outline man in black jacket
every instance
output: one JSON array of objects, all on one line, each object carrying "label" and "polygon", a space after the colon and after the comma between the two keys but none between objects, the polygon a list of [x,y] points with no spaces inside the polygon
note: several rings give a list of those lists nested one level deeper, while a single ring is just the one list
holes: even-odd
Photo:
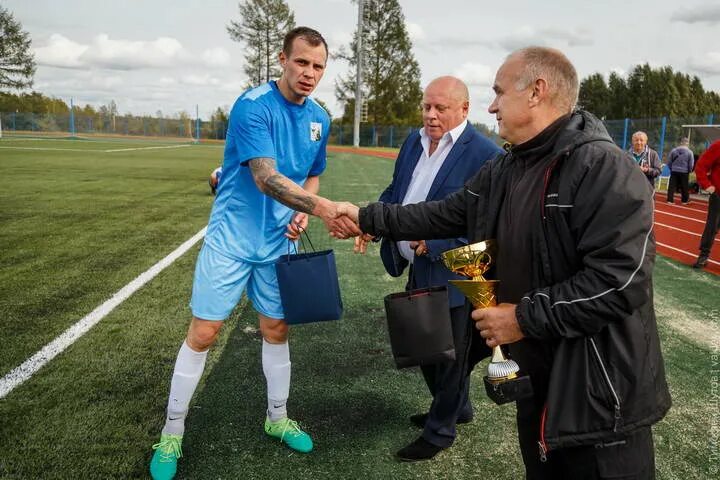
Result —
[{"label": "man in black jacket", "polygon": [[467,237],[470,243],[495,237],[500,247],[493,275],[499,280],[498,306],[472,311],[472,317],[488,346],[505,345],[522,370],[531,376],[534,398],[517,401],[517,432],[528,479],[654,478],[654,452],[650,427],[664,416],[670,406],[653,305],[652,272],[655,256],[652,187],[626,154],[613,144],[602,123],[589,113],[574,110],[578,88],[576,70],[560,51],[532,46],[512,53],[497,73],[493,88],[497,96],[488,110],[497,117],[500,135],[512,145],[503,157],[487,163],[462,189],[443,200],[404,206],[373,203],[362,209],[345,204],[341,207],[366,233],[395,239]]}]

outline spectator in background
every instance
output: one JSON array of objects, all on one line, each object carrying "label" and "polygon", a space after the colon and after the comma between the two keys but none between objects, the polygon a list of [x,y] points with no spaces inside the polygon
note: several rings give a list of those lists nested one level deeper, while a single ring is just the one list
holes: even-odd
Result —
[{"label": "spectator in background", "polygon": [[640,168],[647,178],[651,185],[655,186],[655,178],[659,176],[661,172],[662,166],[657,152],[647,146],[648,141],[648,137],[646,133],[642,131],[637,131],[632,136],[632,147],[630,152],[635,162]]},{"label": "spectator in background", "polygon": [[222,172],[222,166],[218,167],[212,172],[208,181],[212,194],[215,195],[221,178]]},{"label": "spectator in background", "polygon": [[685,205],[689,203],[689,173],[694,169],[694,155],[688,146],[690,140],[686,137],[682,137],[678,146],[671,151],[668,157],[667,165],[671,172],[667,194],[667,203],[674,203],[674,195],[679,185],[681,193],[681,202]]},{"label": "spectator in background", "polygon": [[720,188],[720,140],[713,143],[703,154],[698,161],[696,168],[696,176],[700,187],[709,193],[708,210],[706,222],[700,245],[700,254],[692,268],[702,268],[707,265],[716,234],[720,225],[720,198],[718,194],[718,188]]}]

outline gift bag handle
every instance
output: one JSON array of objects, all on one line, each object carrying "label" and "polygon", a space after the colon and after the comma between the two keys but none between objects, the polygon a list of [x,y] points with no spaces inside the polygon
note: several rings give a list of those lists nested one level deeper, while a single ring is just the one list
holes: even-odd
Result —
[{"label": "gift bag handle", "polygon": [[[416,283],[417,275],[414,264],[410,266],[411,270],[411,275],[410,273],[411,280],[412,290],[419,290]],[[406,297],[407,300],[410,301],[414,298],[422,296],[430,295],[429,291],[422,289],[424,291],[413,294]]]},{"label": "gift bag handle", "polygon": [[[306,253],[308,252],[307,248],[303,239],[303,234],[304,234],[313,252],[317,252],[315,248],[311,241],[306,229],[296,224],[296,227],[301,233],[299,237],[301,244],[302,250]],[[288,242],[287,254],[289,259],[290,251],[290,245],[294,245],[293,246],[295,250],[295,254],[299,253],[296,243],[289,239]]]}]

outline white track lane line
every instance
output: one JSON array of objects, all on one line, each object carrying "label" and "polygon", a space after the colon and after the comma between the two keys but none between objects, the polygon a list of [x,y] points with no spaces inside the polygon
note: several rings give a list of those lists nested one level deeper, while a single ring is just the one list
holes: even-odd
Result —
[{"label": "white track lane line", "polygon": [[[693,259],[697,258],[698,254],[696,253],[692,253],[663,243],[657,242],[656,245],[662,246],[662,247],[670,249],[689,256],[693,258]],[[720,266],[720,262],[710,259],[708,259],[708,262]]]},{"label": "white track lane line", "polygon": [[[702,234],[695,233],[687,230],[685,230],[675,227],[657,222],[655,222],[655,225],[661,226],[670,229],[688,234],[698,237],[702,237]],[[720,238],[715,238],[714,241],[716,242],[720,242]]]},{"label": "white track lane line", "polygon": [[[697,212],[706,215],[708,211],[699,208],[695,208],[683,205],[671,204],[673,205],[662,202],[656,202],[656,206],[666,206],[669,208],[673,208],[673,210],[684,210]],[[699,201],[694,202],[699,204]]]},{"label": "white track lane line", "polygon": [[2,399],[16,387],[28,379],[42,367],[72,344],[136,291],[170,265],[204,237],[207,227],[205,227],[160,261],[134,279],[97,308],[69,328],[20,365],[12,370],[0,380],[0,399]]},{"label": "white track lane line", "polygon": [[705,224],[707,222],[704,220],[696,219],[688,217],[681,215],[671,213],[662,211],[655,209],[654,211],[656,215],[661,214],[675,217],[699,223]]}]

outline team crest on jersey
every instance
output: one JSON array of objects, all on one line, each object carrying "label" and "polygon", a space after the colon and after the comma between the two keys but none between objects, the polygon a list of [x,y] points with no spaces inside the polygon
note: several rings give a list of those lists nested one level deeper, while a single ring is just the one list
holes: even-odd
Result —
[{"label": "team crest on jersey", "polygon": [[320,141],[322,137],[322,124],[317,122],[311,122],[310,125],[310,137],[311,141]]}]

